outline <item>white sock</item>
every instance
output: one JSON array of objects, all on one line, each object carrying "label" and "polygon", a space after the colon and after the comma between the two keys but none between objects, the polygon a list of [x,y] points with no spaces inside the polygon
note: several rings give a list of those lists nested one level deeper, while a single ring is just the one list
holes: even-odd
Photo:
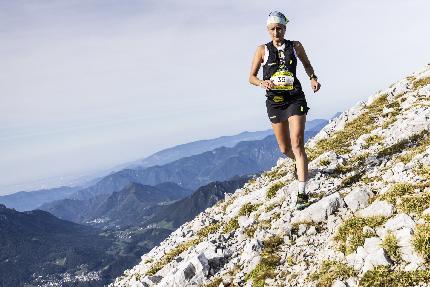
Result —
[{"label": "white sock", "polygon": [[302,194],[306,194],[305,188],[306,182],[307,181],[298,181],[298,193]]}]

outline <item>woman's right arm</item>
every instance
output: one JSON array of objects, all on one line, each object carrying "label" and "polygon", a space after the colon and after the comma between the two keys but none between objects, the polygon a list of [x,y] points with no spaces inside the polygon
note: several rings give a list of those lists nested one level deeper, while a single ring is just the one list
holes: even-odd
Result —
[{"label": "woman's right arm", "polygon": [[264,55],[264,45],[259,45],[261,46],[258,46],[253,59],[252,64],[252,65],[249,77],[249,82],[255,86],[259,86],[266,89],[267,90],[273,88],[273,83],[269,80],[261,80],[257,77],[262,61],[263,63]]}]

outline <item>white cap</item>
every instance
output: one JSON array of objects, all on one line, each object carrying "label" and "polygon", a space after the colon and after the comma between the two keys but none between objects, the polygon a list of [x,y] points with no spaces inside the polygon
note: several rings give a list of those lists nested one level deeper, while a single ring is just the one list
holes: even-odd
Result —
[{"label": "white cap", "polygon": [[279,24],[286,25],[289,21],[285,16],[285,15],[280,12],[276,11],[274,11],[270,13],[267,20],[267,24],[265,25],[269,26],[271,24]]}]

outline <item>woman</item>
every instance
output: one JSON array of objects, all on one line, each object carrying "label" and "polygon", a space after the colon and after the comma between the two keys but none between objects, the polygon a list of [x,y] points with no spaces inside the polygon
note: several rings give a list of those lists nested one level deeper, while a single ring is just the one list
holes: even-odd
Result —
[{"label": "woman", "polygon": [[[249,78],[249,82],[266,90],[266,106],[269,119],[270,120],[281,152],[292,159],[295,159],[296,176],[298,180],[298,194],[297,201],[298,209],[303,209],[309,205],[308,196],[305,189],[308,173],[308,162],[304,147],[304,132],[307,112],[309,109],[299,81],[296,76],[297,58],[301,61],[309,78],[312,89],[315,93],[320,89],[320,85],[305,52],[304,48],[299,41],[293,41],[284,39],[285,31],[288,20],[281,12],[275,11],[270,13],[267,22],[267,28],[272,41],[264,45],[259,45],[255,53]],[[261,80],[256,76],[262,64],[263,66],[263,79]]]}]

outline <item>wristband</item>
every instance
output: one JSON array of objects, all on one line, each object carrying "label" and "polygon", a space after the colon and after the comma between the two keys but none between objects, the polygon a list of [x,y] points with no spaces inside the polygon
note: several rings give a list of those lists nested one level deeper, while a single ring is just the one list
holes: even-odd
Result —
[{"label": "wristband", "polygon": [[317,80],[318,79],[316,75],[314,74],[313,73],[310,77],[310,80],[314,79]]}]

